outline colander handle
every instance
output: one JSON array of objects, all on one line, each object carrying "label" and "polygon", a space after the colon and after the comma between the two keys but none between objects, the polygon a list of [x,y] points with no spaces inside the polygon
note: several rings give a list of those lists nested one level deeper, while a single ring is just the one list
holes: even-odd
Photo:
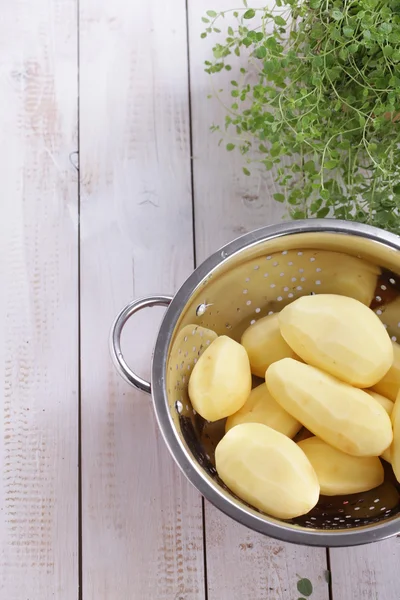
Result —
[{"label": "colander handle", "polygon": [[124,380],[138,389],[149,394],[151,393],[151,383],[137,375],[127,364],[123,356],[121,348],[121,335],[124,327],[129,318],[137,312],[145,308],[156,306],[169,306],[172,300],[171,296],[156,296],[154,295],[135,300],[128,304],[117,316],[112,326],[110,334],[110,351],[113,362],[117,370]]}]

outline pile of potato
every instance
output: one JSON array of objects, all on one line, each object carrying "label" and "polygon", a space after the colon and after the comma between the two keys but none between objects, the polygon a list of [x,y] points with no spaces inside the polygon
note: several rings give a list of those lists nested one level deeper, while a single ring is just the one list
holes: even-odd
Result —
[{"label": "pile of potato", "polygon": [[[221,479],[236,495],[253,506],[277,518],[287,519],[306,514],[317,504],[320,495],[350,494],[369,490],[383,483],[384,472],[380,457],[391,462],[396,478],[400,479],[400,346],[391,340],[383,324],[372,310],[356,299],[332,294],[302,296],[279,312],[261,319],[247,329],[239,343],[225,336],[216,338],[199,359],[192,372],[189,383],[189,394],[193,407],[205,420],[212,421],[227,418],[225,434],[215,451],[216,469]],[[264,383],[252,389],[252,374],[266,379]]]}]

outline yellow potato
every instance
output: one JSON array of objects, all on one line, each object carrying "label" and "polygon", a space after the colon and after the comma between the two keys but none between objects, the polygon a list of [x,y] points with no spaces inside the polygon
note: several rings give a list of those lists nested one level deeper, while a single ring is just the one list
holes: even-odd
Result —
[{"label": "yellow potato", "polygon": [[206,420],[215,421],[226,417],[236,412],[243,406],[251,391],[251,372],[248,357],[244,348],[238,343],[226,336],[220,336],[205,350],[194,367],[190,377],[188,391],[193,408]]},{"label": "yellow potato", "polygon": [[392,365],[389,370],[379,382],[374,385],[372,389],[378,393],[388,398],[394,402],[400,389],[400,345],[392,341],[394,357]]},{"label": "yellow potato", "polygon": [[291,438],[293,438],[302,426],[299,422],[286,412],[274,399],[269,392],[264,382],[252,390],[247,400],[241,409],[226,420],[226,431],[239,424],[248,422],[253,423],[261,423],[270,427],[278,431]]},{"label": "yellow potato", "polygon": [[370,390],[365,390],[368,394],[378,402],[385,410],[389,416],[390,417],[394,406],[394,402],[382,395]]},{"label": "yellow potato", "polygon": [[395,477],[400,484],[400,393],[399,393],[394,404],[393,410],[391,416],[392,423],[393,429],[393,442],[390,448],[390,453],[391,463]]},{"label": "yellow potato", "polygon": [[356,387],[372,387],[386,374],[393,362],[393,348],[392,343],[384,327],[372,310],[356,300],[342,296],[324,295],[304,296],[284,308],[279,315],[279,322],[282,335],[297,355],[307,363],[319,368]]},{"label": "yellow potato", "polygon": [[[393,402],[387,398],[377,393],[370,390],[366,390],[368,394],[381,404],[381,405],[386,411],[390,417],[394,406]],[[390,446],[381,454],[381,458],[390,463],[391,461]]]},{"label": "yellow potato", "polygon": [[319,497],[319,486],[316,474],[305,454],[294,442],[284,435],[265,425],[257,423],[244,423],[232,428],[218,444],[215,454],[217,472],[226,485],[239,497],[253,506],[277,518],[288,519],[305,514],[315,506]]},{"label": "yellow potato", "polygon": [[348,385],[316,368],[291,359],[284,359],[271,365],[266,372],[267,387],[274,398],[281,406],[308,429],[329,444],[349,454],[357,456],[380,456],[392,442],[392,429],[390,419],[384,408],[366,392]]},{"label": "yellow potato", "polygon": [[295,354],[282,337],[279,326],[278,313],[264,317],[254,324],[247,328],[241,339],[241,343],[245,348],[249,357],[251,369],[252,373],[264,379],[266,370],[270,364],[285,357],[295,358]]},{"label": "yellow potato", "polygon": [[328,444],[316,436],[297,443],[299,447],[303,450],[315,470],[320,486],[320,493],[329,496],[350,494],[367,491],[376,487],[384,482],[384,472],[383,467],[378,457],[358,457],[347,454]]},{"label": "yellow potato", "polygon": [[390,458],[389,462],[391,463],[393,471],[398,482],[400,483],[400,391],[397,395],[396,401],[394,404],[391,416],[393,429],[393,441],[388,453]]}]

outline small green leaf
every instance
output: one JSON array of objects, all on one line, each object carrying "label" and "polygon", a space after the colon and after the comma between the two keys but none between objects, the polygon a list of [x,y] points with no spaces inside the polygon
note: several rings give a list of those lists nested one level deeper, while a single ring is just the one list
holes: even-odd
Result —
[{"label": "small green leaf", "polygon": [[250,19],[254,18],[255,14],[255,10],[253,9],[249,9],[244,13],[243,18],[246,19]]},{"label": "small green leaf", "polygon": [[202,17],[202,22],[207,23],[208,23],[211,21],[205,17]]},{"label": "small green leaf", "polygon": [[332,584],[331,583],[331,571],[326,569],[324,573],[325,579],[328,585]]},{"label": "small green leaf", "polygon": [[343,14],[340,10],[336,9],[335,8],[332,12],[332,18],[337,21],[338,21],[342,20],[344,15]]},{"label": "small green leaf", "polygon": [[267,53],[266,48],[263,46],[261,46],[256,49],[255,54],[257,58],[261,59],[265,58],[265,57]]},{"label": "small green leaf", "polygon": [[278,15],[279,16],[274,17],[274,21],[276,25],[284,27],[287,24],[285,19],[282,17]]},{"label": "small green leaf", "polygon": [[251,173],[250,172],[246,167],[243,167],[243,172],[246,176],[250,176]]},{"label": "small green leaf", "polygon": [[328,200],[330,196],[329,191],[327,189],[323,189],[320,191],[320,195],[323,200]]},{"label": "small green leaf", "polygon": [[346,37],[351,38],[352,38],[354,34],[354,30],[352,27],[348,26],[344,26],[343,29],[343,33]]},{"label": "small green leaf", "polygon": [[387,45],[383,47],[383,53],[386,57],[390,57],[393,53],[394,52],[394,48],[392,47],[393,46]]},{"label": "small green leaf", "polygon": [[229,26],[227,32],[228,30],[228,35],[232,36],[234,35],[234,31],[231,26]]},{"label": "small green leaf", "polygon": [[226,150],[228,151],[232,151],[235,147],[236,146],[232,143],[228,143],[226,146]]},{"label": "small green leaf", "polygon": [[324,162],[324,168],[329,169],[333,169],[337,166],[337,162],[333,160],[328,160]]},{"label": "small green leaf", "polygon": [[392,29],[392,25],[389,23],[388,23],[385,22],[381,24],[379,28],[384,34],[387,34],[391,33]]},{"label": "small green leaf", "polygon": [[274,195],[273,193],[273,198],[278,202],[283,203],[285,201],[285,197],[284,194],[280,193],[275,193]]},{"label": "small green leaf", "polygon": [[[307,585],[309,584],[310,587],[304,587],[304,589],[300,590],[299,588],[299,584],[300,582],[298,584],[298,591],[306,596],[310,596],[312,593],[312,586],[311,582],[307,579],[306,579],[301,580],[302,581],[308,582]],[[330,212],[328,207],[322,207],[317,213],[317,217],[320,218],[325,218],[329,213]],[[305,593],[309,590],[311,590],[309,593]]]},{"label": "small green leaf", "polygon": [[213,10],[208,10],[206,13],[208,16],[212,18],[217,17],[217,13]]},{"label": "small green leaf", "polygon": [[204,33],[201,33],[200,37],[203,39],[207,37],[207,33],[203,32]]},{"label": "small green leaf", "polygon": [[[304,578],[299,580],[297,584],[297,588],[300,594],[307,597],[311,596],[312,592],[313,592],[313,588],[312,584],[310,580],[306,578]],[[317,214],[319,218],[321,212],[327,209],[321,209]],[[329,208],[328,211],[329,213]]]}]

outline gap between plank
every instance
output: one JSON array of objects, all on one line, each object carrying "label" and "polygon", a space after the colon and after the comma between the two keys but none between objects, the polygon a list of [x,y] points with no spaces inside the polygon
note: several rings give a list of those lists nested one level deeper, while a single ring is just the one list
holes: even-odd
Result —
[{"label": "gap between plank", "polygon": [[80,150],[80,0],[76,0],[77,34],[77,174],[78,178],[77,185],[77,195],[78,221],[77,226],[78,248],[77,256],[78,260],[78,600],[83,600],[83,542],[82,538],[83,526],[83,509],[82,486],[82,399],[81,338],[81,225],[80,221],[81,211]]},{"label": "gap between plank", "polygon": [[193,157],[193,139],[192,116],[191,80],[190,61],[190,44],[189,21],[189,8],[188,4],[189,0],[185,0],[186,14],[186,33],[187,55],[187,71],[188,93],[188,108],[189,130],[190,167],[191,194],[192,202],[192,215],[193,249],[193,254],[194,268],[198,267],[197,266],[196,236],[195,217],[195,203],[194,180]]},{"label": "gap between plank", "polygon": [[333,600],[332,576],[331,564],[330,555],[330,550],[327,546],[326,551],[326,557],[327,569],[329,574],[328,587],[329,600]]}]

